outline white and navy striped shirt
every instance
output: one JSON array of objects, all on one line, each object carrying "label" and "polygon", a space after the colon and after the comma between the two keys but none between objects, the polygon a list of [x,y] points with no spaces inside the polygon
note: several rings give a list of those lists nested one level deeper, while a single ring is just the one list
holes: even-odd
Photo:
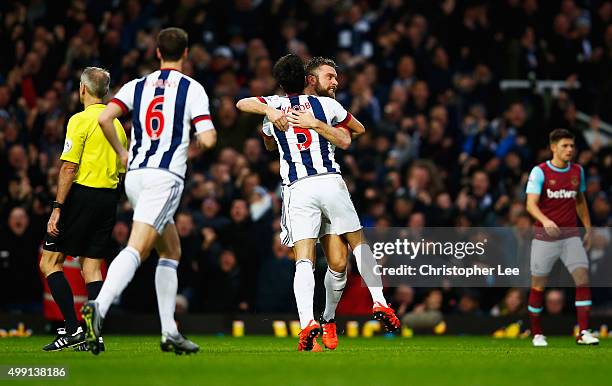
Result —
[{"label": "white and navy striped shirt", "polygon": [[170,69],[161,69],[145,77],[133,80],[123,86],[111,101],[119,105],[125,114],[132,109],[132,128],[128,169],[153,168],[168,170],[184,179],[186,171],[187,155],[192,125],[197,133],[215,129],[210,117],[208,96],[200,83],[178,71]]},{"label": "white and navy striped shirt", "polygon": [[[287,131],[280,131],[268,121],[264,120],[263,131],[266,136],[274,136],[280,153],[280,172],[283,184],[289,185],[302,178],[319,174],[340,173],[340,167],[334,157],[335,146],[322,136],[318,134],[315,130],[290,126]],[[260,101],[272,107],[286,112],[290,109],[309,111],[319,120],[335,127],[341,126],[345,127],[352,117],[337,101],[332,98],[308,95],[275,96],[259,97]]]}]

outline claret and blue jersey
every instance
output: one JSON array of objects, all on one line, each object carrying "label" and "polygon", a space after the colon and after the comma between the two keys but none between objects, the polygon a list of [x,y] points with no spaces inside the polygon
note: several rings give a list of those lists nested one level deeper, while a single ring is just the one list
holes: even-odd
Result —
[{"label": "claret and blue jersey", "polygon": [[[312,129],[290,126],[287,131],[282,131],[273,126],[269,121],[264,120],[263,131],[265,135],[274,137],[277,143],[280,154],[280,172],[283,184],[289,185],[299,180],[310,176],[333,173],[340,173],[340,167],[335,160],[335,146],[322,136]],[[279,96],[259,97],[260,101],[272,107],[286,112],[292,109],[302,111],[309,111],[319,120],[335,127],[346,127],[352,116],[333,98],[308,95],[290,95],[288,96]]]},{"label": "claret and blue jersey", "polygon": [[[526,189],[526,193],[540,195],[538,205],[543,214],[545,215],[559,227],[564,228],[568,228],[571,234],[575,234],[577,223],[576,201],[578,194],[586,191],[586,185],[584,171],[580,165],[573,163],[568,164],[567,168],[559,168],[554,166],[549,160],[534,167],[531,171]],[[542,226],[541,222],[536,222],[536,236],[545,236],[544,232],[538,231]]]}]

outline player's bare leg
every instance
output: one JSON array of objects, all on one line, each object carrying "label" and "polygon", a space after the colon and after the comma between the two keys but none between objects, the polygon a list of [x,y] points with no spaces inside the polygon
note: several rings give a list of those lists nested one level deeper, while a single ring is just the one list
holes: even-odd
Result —
[{"label": "player's bare leg", "polygon": [[[79,260],[81,267],[81,274],[86,285],[88,296],[88,300],[94,300],[98,295],[103,285],[102,268],[102,259],[86,257],[80,257]],[[86,342],[84,342],[75,348],[75,351],[89,351],[88,346]],[[98,340],[99,342],[99,351],[105,351],[104,341],[101,335]]]},{"label": "player's bare leg", "polygon": [[320,241],[327,259],[328,267],[324,281],[326,297],[325,309],[320,319],[320,323],[323,331],[322,340],[324,345],[329,349],[335,349],[338,343],[337,330],[335,319],[335,311],[340,300],[347,281],[347,274],[346,270],[348,257],[348,249],[346,241],[339,236],[332,234],[321,236]]},{"label": "player's bare leg", "polygon": [[99,339],[101,335],[102,322],[108,311],[114,299],[120,295],[132,279],[141,262],[146,260],[149,256],[151,250],[158,236],[156,229],[150,225],[138,221],[134,221],[127,247],[122,250],[115,258],[108,269],[107,277],[97,298],[93,301],[88,301],[83,307],[81,311],[87,326],[87,335],[86,339],[89,349],[96,355],[100,352]]},{"label": "player's bare leg", "polygon": [[576,287],[575,304],[579,329],[579,333],[575,341],[580,345],[599,345],[599,340],[589,331],[589,322],[590,310],[592,305],[591,292],[589,285],[589,274],[587,268],[582,267],[574,269],[571,274],[574,280]]},{"label": "player's bare leg", "polygon": [[370,247],[367,243],[362,229],[356,231],[347,233],[342,236],[346,239],[354,254],[359,272],[366,283],[373,299],[373,308],[372,312],[375,319],[382,321],[386,329],[391,332],[398,330],[400,326],[400,322],[392,309],[388,305],[384,297],[383,292],[382,280],[380,276],[374,274],[373,267],[377,264]]},{"label": "player's bare leg", "polygon": [[316,344],[316,338],[322,332],[319,323],[314,319],[313,306],[314,289],[315,287],[314,270],[316,239],[304,239],[296,242],[293,248],[296,264],[296,269],[294,279],[294,291],[302,330],[299,336],[298,351],[320,351],[320,347]]},{"label": "player's bare leg", "polygon": [[74,307],[73,293],[63,271],[63,264],[66,256],[60,252],[43,249],[39,266],[48,283],[52,295],[60,309],[65,321],[65,328],[58,329],[57,335],[52,342],[43,347],[43,351],[58,351],[63,349],[77,346],[84,341],[84,333],[78,323]]},{"label": "player's bare leg", "polygon": [[162,330],[162,335],[160,345],[161,351],[170,352],[174,352],[179,355],[183,353],[194,353],[199,350],[199,346],[187,339],[179,333],[174,317],[178,284],[177,270],[181,255],[181,250],[180,241],[175,224],[170,223],[166,225],[161,236],[156,239],[155,247],[159,255],[159,259],[155,276],[155,283],[158,306]]},{"label": "player's bare leg", "polygon": [[528,303],[528,310],[533,338],[531,343],[536,347],[547,347],[547,342],[543,332],[541,325],[541,314],[543,310],[543,295],[547,282],[547,276],[532,276],[531,281],[531,286]]}]

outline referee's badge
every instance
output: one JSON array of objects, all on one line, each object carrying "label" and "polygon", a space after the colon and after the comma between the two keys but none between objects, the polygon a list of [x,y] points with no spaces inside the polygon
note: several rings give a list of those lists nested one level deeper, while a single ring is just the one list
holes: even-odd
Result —
[{"label": "referee's badge", "polygon": [[72,148],[72,143],[71,139],[67,138],[66,138],[64,146],[63,153],[65,153],[69,152]]}]

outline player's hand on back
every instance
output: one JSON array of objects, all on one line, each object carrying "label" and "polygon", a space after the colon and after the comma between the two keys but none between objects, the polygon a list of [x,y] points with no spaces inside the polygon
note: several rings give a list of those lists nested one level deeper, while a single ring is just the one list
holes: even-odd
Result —
[{"label": "player's hand on back", "polygon": [[270,122],[280,130],[283,131],[287,131],[289,124],[286,115],[280,110],[279,110],[270,107],[266,109],[266,116]]},{"label": "player's hand on back", "polygon": [[547,234],[552,237],[556,237],[560,236],[561,232],[560,228],[556,225],[556,223],[551,220],[547,220],[543,222],[543,226]]},{"label": "player's hand on back", "polygon": [[291,110],[287,115],[287,120],[293,125],[297,127],[308,128],[313,128],[317,126],[318,121],[311,112],[305,111],[301,111]]}]

